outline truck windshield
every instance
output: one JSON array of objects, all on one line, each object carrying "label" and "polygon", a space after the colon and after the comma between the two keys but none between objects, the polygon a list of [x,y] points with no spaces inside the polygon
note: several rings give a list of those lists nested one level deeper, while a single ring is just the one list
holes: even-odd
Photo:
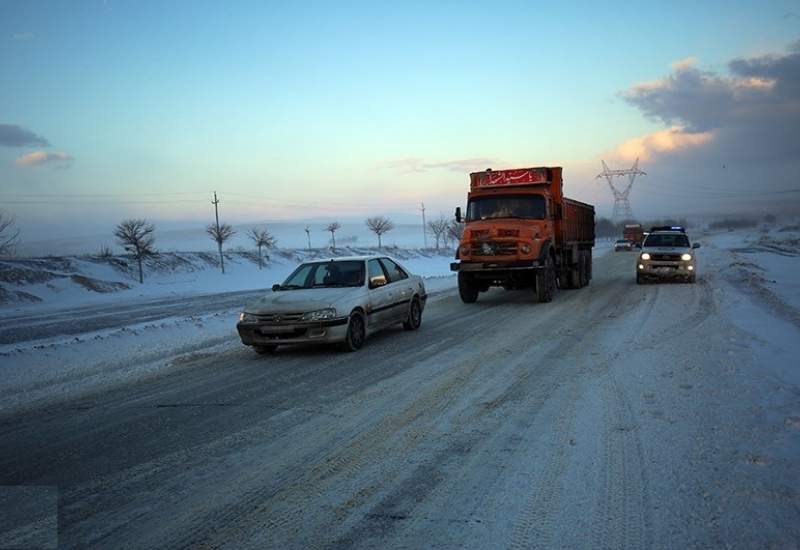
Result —
[{"label": "truck windshield", "polygon": [[467,211],[467,221],[483,220],[487,219],[506,218],[544,219],[546,214],[545,198],[540,195],[516,195],[514,196],[490,196],[473,198],[469,201]]},{"label": "truck windshield", "polygon": [[645,247],[670,247],[689,248],[689,242],[687,236],[683,234],[670,234],[667,233],[663,234],[649,234],[644,244]]}]

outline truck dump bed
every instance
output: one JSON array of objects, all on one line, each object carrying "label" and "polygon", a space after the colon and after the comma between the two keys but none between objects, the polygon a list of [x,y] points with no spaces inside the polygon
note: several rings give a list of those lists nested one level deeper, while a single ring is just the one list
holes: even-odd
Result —
[{"label": "truck dump bed", "polygon": [[594,231],[595,225],[595,219],[594,206],[567,198],[563,198],[563,216],[560,222],[561,228],[561,237],[565,244],[577,243],[594,245],[595,235]]}]

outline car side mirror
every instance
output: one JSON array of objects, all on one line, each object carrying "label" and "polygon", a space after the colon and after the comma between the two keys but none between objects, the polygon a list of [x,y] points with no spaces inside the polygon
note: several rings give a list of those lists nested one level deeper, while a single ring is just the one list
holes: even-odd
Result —
[{"label": "car side mirror", "polygon": [[380,275],[370,278],[369,287],[372,289],[387,285],[386,276]]},{"label": "car side mirror", "polygon": [[700,248],[701,244],[696,242],[694,243],[693,243],[691,248],[694,249]]},{"label": "car side mirror", "polygon": [[281,286],[281,285],[276,283],[272,285],[272,291],[274,292],[280,290]]},{"label": "car side mirror", "polygon": [[457,207],[455,211],[455,218],[458,223],[461,223],[462,221],[462,214],[461,207]]}]

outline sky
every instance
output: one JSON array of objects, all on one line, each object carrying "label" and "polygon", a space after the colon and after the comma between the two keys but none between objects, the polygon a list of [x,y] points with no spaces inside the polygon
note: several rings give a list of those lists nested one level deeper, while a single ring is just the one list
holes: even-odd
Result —
[{"label": "sky", "polygon": [[14,215],[25,239],[106,231],[123,217],[145,217],[171,227],[209,222],[212,192],[219,193],[223,219],[233,223],[295,219],[356,219],[380,213],[411,221],[424,200],[429,214],[449,213],[465,201],[469,171],[537,165],[563,165],[566,195],[597,205],[599,215],[611,214],[611,193],[597,176],[602,158],[614,167],[629,167],[638,156],[647,175],[638,179],[631,195],[634,211],[642,217],[743,209],[757,212],[796,208],[800,199],[800,143],[800,6],[795,2],[654,2],[642,3],[544,2],[238,2],[97,0],[58,2],[0,0],[0,208]]}]

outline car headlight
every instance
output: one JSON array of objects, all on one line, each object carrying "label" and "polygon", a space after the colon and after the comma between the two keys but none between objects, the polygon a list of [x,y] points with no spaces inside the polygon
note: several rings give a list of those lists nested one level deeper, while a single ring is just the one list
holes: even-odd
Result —
[{"label": "car headlight", "polygon": [[526,243],[525,243],[521,245],[520,250],[523,254],[529,254],[531,251],[531,246]]},{"label": "car headlight", "polygon": [[257,317],[256,316],[249,313],[243,312],[241,312],[239,317],[239,321],[242,322],[253,322],[257,321]]},{"label": "car headlight", "polygon": [[641,260],[650,260],[651,258],[650,254],[648,253],[642,253],[641,256]]},{"label": "car headlight", "polygon": [[684,261],[691,261],[692,257],[690,254],[686,253],[681,256],[681,260]]},{"label": "car headlight", "polygon": [[329,320],[335,318],[336,314],[336,310],[333,308],[327,308],[323,309],[310,312],[304,314],[302,318],[303,321],[316,321]]}]

